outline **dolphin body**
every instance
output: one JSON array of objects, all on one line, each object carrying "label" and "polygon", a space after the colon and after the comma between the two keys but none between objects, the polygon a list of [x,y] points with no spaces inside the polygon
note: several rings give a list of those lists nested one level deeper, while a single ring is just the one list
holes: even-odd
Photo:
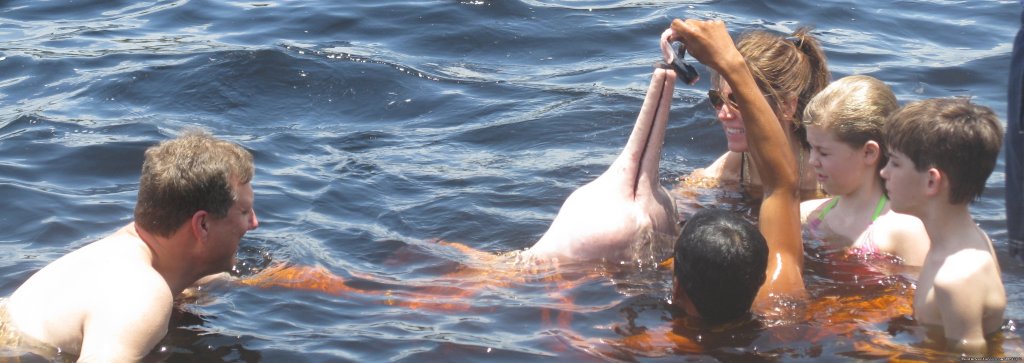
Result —
[{"label": "dolphin body", "polygon": [[528,256],[561,261],[579,261],[604,260],[616,262],[665,257],[649,256],[661,248],[669,248],[680,233],[674,201],[659,182],[659,167],[676,77],[672,69],[656,68],[635,125],[623,151],[608,169],[596,179],[574,191],[565,201],[549,228],[537,243],[523,253]]},{"label": "dolphin body", "polygon": [[[568,262],[602,260],[617,262],[624,261],[651,260],[650,252],[666,245],[670,250],[680,231],[672,198],[659,182],[659,164],[674,86],[675,73],[668,69],[656,69],[636,123],[623,151],[607,171],[594,180],[573,192],[566,200],[548,230],[535,245],[521,253],[525,257]],[[243,284],[261,287],[277,286],[321,291],[333,294],[358,293],[373,295],[373,291],[361,290],[349,286],[344,279],[320,267],[282,265],[241,280]],[[410,306],[452,309],[448,306],[412,301]],[[474,255],[487,255],[456,243],[450,245]]]}]

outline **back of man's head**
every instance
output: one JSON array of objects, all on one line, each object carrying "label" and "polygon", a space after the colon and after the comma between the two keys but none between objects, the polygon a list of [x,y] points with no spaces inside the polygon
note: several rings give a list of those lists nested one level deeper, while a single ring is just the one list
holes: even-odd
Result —
[{"label": "back of man's head", "polygon": [[234,192],[234,184],[243,185],[252,181],[254,170],[252,155],[237,144],[217,139],[205,132],[195,129],[185,131],[177,138],[165,141],[146,150],[135,213],[136,225],[158,236],[169,237],[198,210],[205,210],[215,218],[225,217],[237,197]]},{"label": "back of man's head", "polygon": [[950,184],[949,202],[953,204],[968,203],[979,197],[984,189],[986,181],[996,165],[1003,135],[1001,124],[995,113],[987,107],[972,103],[966,98],[935,98],[910,103],[891,115],[883,130],[885,141],[889,148],[908,156],[919,173],[934,167],[944,173]]},{"label": "back of man's head", "polygon": [[727,322],[746,315],[766,277],[766,268],[768,256],[768,247],[764,238],[756,227],[735,213],[714,209],[704,209],[693,215],[684,226],[675,247],[674,272],[678,288],[684,291],[704,321],[714,324]]}]

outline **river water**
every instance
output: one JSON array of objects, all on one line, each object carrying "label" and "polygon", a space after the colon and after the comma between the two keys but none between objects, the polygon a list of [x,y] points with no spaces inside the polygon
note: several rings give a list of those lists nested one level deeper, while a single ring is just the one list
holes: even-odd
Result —
[{"label": "river water", "polygon": [[[1022,6],[1016,1],[658,1],[465,1],[190,1],[0,0],[0,201],[0,296],[8,296],[35,271],[58,257],[114,231],[131,220],[143,150],[194,125],[249,148],[256,156],[256,210],[262,225],[243,239],[235,274],[245,277],[276,263],[317,267],[345,281],[348,290],[217,285],[181,305],[155,359],[188,362],[483,361],[697,360],[786,361],[905,358],[932,360],[957,358],[924,347],[905,308],[915,272],[851,259],[809,246],[807,280],[816,301],[806,319],[790,323],[763,322],[721,333],[671,324],[670,271],[649,266],[579,265],[556,271],[525,271],[484,256],[467,256],[441,241],[452,241],[495,255],[527,248],[540,237],[569,193],[604,171],[625,144],[658,56],[657,37],[674,17],[725,19],[735,35],[754,28],[788,32],[803,24],[815,26],[835,77],[866,73],[889,83],[902,103],[925,98],[965,95],[1005,116],[1008,61]],[[677,85],[661,168],[662,184],[671,188],[692,170],[709,164],[725,150],[725,139],[703,94],[708,87],[706,78],[695,86]],[[1003,355],[1021,356],[1014,322],[1024,317],[1024,270],[1007,252],[1002,159],[972,213],[997,246],[1009,301]],[[699,192],[705,206],[746,210],[744,198],[724,189]],[[666,328],[686,337],[685,341],[641,343],[638,336],[661,336]],[[69,359],[26,356],[25,360]]]}]

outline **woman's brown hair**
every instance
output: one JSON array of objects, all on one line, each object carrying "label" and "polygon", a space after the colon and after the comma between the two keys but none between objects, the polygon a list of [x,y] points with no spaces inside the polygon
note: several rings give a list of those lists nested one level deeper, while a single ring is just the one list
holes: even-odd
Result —
[{"label": "woman's brown hair", "polygon": [[[779,115],[783,120],[791,122],[793,131],[805,149],[809,148],[806,138],[806,133],[800,120],[809,101],[830,83],[831,75],[827,67],[826,58],[819,42],[810,32],[810,27],[801,27],[788,36],[764,31],[754,31],[743,34],[737,45],[738,50],[744,57],[759,87],[765,95],[771,96],[774,102],[768,102],[778,114],[782,101],[795,97],[797,104],[791,120],[785,115]],[[720,81],[716,76],[712,81],[716,83]]]}]

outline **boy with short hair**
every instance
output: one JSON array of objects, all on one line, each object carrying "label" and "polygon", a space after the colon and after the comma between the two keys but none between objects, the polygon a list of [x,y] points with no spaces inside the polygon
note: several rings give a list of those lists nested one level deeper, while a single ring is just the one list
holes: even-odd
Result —
[{"label": "boy with short hair", "polygon": [[884,127],[883,132],[890,159],[881,172],[894,211],[921,218],[932,244],[925,258],[914,299],[914,318],[923,325],[939,328],[953,350],[982,353],[986,350],[986,335],[998,331],[1002,325],[1006,299],[997,259],[990,240],[971,218],[968,205],[981,195],[988,177],[994,169],[1001,145],[1002,129],[998,118],[990,108],[974,104],[965,98],[920,100],[907,105],[892,115]]}]

